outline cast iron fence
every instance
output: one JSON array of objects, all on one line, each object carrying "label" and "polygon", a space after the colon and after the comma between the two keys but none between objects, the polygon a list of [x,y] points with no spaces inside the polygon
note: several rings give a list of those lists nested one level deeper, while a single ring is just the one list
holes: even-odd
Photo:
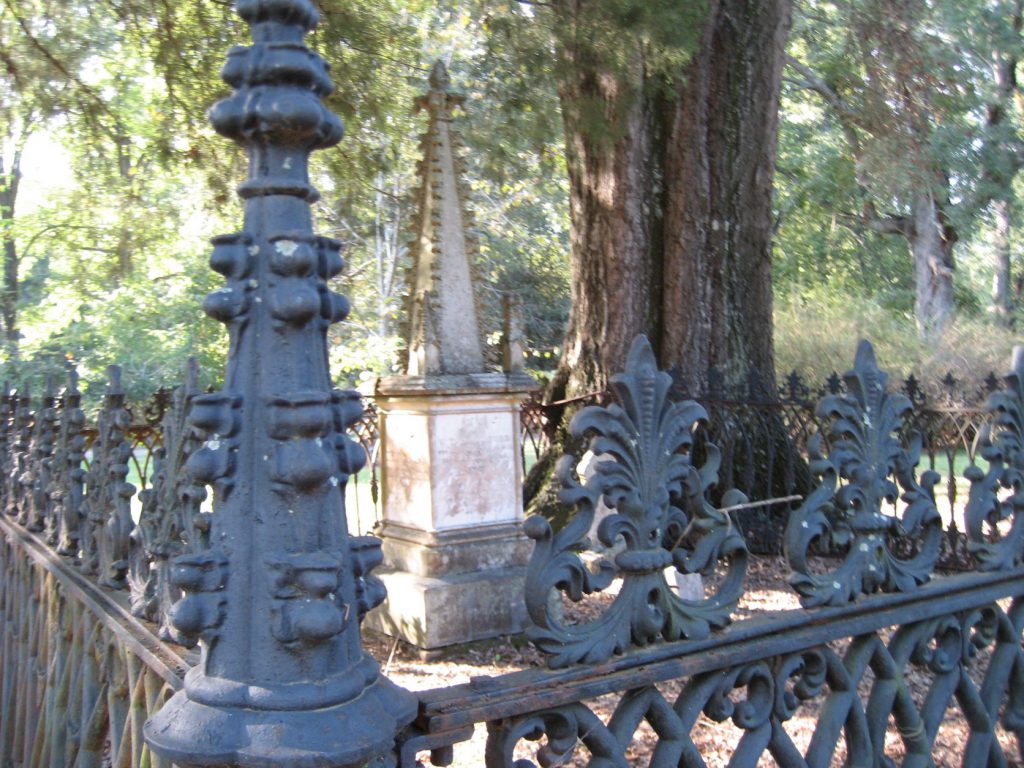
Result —
[{"label": "cast iron fence", "polygon": [[[527,636],[550,657],[551,670],[534,669],[417,694],[419,716],[398,735],[397,758],[409,768],[428,758],[443,766],[476,722],[488,725],[487,765],[511,766],[524,755],[522,741],[543,740],[542,763],[559,762],[579,750],[592,765],[631,764],[702,766],[699,722],[710,720],[738,733],[733,765],[753,765],[767,752],[781,765],[886,765],[886,755],[906,754],[905,765],[927,764],[950,707],[965,728],[963,765],[1015,765],[1007,739],[1024,725],[1022,631],[1024,627],[1024,526],[1019,519],[1024,403],[1022,363],[979,412],[970,448],[981,464],[967,469],[964,548],[975,570],[953,576],[934,576],[947,532],[935,503],[944,483],[928,466],[914,428],[922,422],[907,396],[888,392],[870,354],[862,352],[844,387],[822,399],[813,414],[822,439],[809,441],[810,493],[793,510],[784,535],[792,583],[805,607],[732,623],[750,554],[736,519],[746,499],[732,491],[712,505],[710,489],[721,482],[722,452],[695,428],[715,412],[692,401],[674,401],[641,344],[604,405],[585,406],[574,418],[572,431],[602,457],[596,473],[581,486],[569,460],[562,465],[563,500],[578,510],[561,532],[532,517],[525,530],[536,542],[524,596],[530,618]],[[74,374],[61,394],[49,392],[37,401],[10,392],[0,400],[0,472],[3,657],[0,666],[0,766],[167,765],[142,740],[142,724],[177,689],[197,657],[187,648],[191,618],[174,611],[183,594],[172,558],[208,551],[205,488],[192,482],[183,467],[200,443],[188,427],[188,405],[196,396],[194,371],[163,412],[157,445],[137,524],[128,512],[135,489],[126,482],[135,439],[114,369],[86,463],[86,431]],[[704,575],[705,598],[686,602],[674,594],[662,571],[666,567]],[[810,742],[791,737],[786,726],[804,706],[811,706],[817,725]],[[654,731],[652,754],[631,745],[644,721]],[[602,502],[609,508],[595,543],[586,539]],[[574,613],[574,602],[596,601],[598,616]],[[552,591],[568,595],[568,608],[553,610]],[[965,428],[949,420],[946,434],[964,440]],[[597,544],[598,560],[578,556]]]},{"label": "cast iron fence", "polygon": [[[710,441],[720,450],[719,487],[739,489],[748,496],[764,499],[804,496],[812,489],[812,478],[807,469],[808,445],[815,435],[824,434],[824,421],[815,412],[816,398],[843,391],[842,379],[835,373],[818,387],[811,387],[801,375],[791,371],[773,399],[763,397],[725,398],[720,392],[696,398],[706,410],[708,418],[696,427],[696,452]],[[965,556],[962,524],[956,511],[962,508],[966,484],[961,471],[976,460],[976,438],[990,419],[983,402],[994,390],[999,379],[992,372],[975,382],[961,382],[949,374],[925,388],[913,374],[897,388],[916,406],[910,418],[910,428],[921,437],[924,464],[942,476],[939,493],[951,515],[948,542],[943,545],[942,566],[962,569],[970,565]],[[134,408],[125,404],[131,420],[125,431],[129,449],[130,478],[145,490],[163,441],[161,422],[172,405],[173,391],[160,388],[144,403]],[[596,393],[567,401],[546,405],[538,393],[520,404],[521,457],[525,467],[551,447],[552,419],[568,405],[579,407],[608,401],[609,393]],[[352,477],[352,484],[366,483],[375,519],[380,520],[379,414],[372,398],[363,397],[361,415],[347,430],[366,456],[366,473]],[[765,554],[781,552],[780,519],[796,504],[789,502],[742,514],[740,521],[752,550]],[[98,433],[93,425],[83,426],[86,469]],[[673,389],[672,399],[685,399],[685,394]]]}]

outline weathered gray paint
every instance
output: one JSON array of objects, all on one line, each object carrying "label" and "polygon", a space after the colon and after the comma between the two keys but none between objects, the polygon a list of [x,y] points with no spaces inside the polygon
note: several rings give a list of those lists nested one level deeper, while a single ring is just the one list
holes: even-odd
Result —
[{"label": "weathered gray paint", "polygon": [[170,581],[185,594],[171,611],[171,622],[184,640],[203,643],[202,662],[187,674],[184,689],[146,724],[146,738],[154,750],[181,766],[335,766],[363,764],[391,748],[396,730],[414,716],[415,699],[380,676],[378,665],[361,647],[359,623],[364,613],[383,599],[383,586],[368,573],[380,560],[379,541],[369,538],[349,539],[345,526],[344,489],[348,477],[362,466],[363,454],[345,435],[345,427],[360,416],[359,394],[331,389],[326,342],[327,326],[346,317],[349,302],[327,286],[342,269],[339,242],[313,235],[309,206],[318,196],[308,179],[309,152],[335,144],[342,138],[342,123],[320,103],[332,88],[324,61],[300,42],[319,19],[310,0],[238,0],[236,9],[250,26],[255,44],[231,49],[222,76],[236,91],[211,109],[214,128],[248,150],[250,176],[238,189],[246,204],[243,232],[215,239],[211,265],[228,283],[206,297],[205,312],[229,326],[230,346],[224,390],[192,399],[191,425],[205,442],[188,458],[187,471],[198,483],[212,485],[216,495],[207,550],[175,559]]}]

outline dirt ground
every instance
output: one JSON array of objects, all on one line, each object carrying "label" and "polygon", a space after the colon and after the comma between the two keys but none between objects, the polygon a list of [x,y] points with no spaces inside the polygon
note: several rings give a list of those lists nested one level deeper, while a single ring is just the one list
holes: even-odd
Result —
[{"label": "dirt ground", "polygon": [[[545,666],[544,657],[521,637],[508,637],[446,649],[436,660],[423,661],[416,649],[381,635],[366,631],[363,642],[393,681],[413,691],[420,691],[466,683],[477,676],[497,676],[517,670]],[[785,582],[786,569],[780,558],[753,558],[747,574],[747,589],[736,614],[736,620],[770,611],[786,610],[800,607],[795,594]],[[726,766],[743,732],[729,722],[717,723],[702,715],[691,734],[708,767]],[[962,765],[962,755],[969,732],[955,697],[944,717],[934,744],[933,755],[937,768],[951,768]],[[784,727],[794,742],[803,751],[810,740],[824,699],[820,697],[805,703]],[[483,767],[487,729],[480,723],[471,740],[455,746],[454,768]],[[631,766],[647,765],[657,737],[645,722],[636,733],[628,755]],[[925,701],[931,681],[929,674],[913,668],[905,676],[919,707]],[[1015,737],[1000,728],[999,739],[1009,760],[1008,768],[1022,768]],[[902,740],[891,721],[885,752],[899,766],[904,756]],[[587,703],[607,721],[617,701],[614,696]],[[988,662],[987,652],[982,650],[970,674],[979,685]],[[678,680],[657,687],[670,703],[681,688]],[[524,741],[515,756],[537,761],[534,754],[537,744]],[[585,765],[590,754],[579,744],[572,765]],[[845,751],[841,740],[831,765],[844,766]],[[870,690],[870,672],[858,688],[863,699]],[[778,764],[767,753],[757,765],[766,767]],[[834,648],[842,653],[842,644]]]}]

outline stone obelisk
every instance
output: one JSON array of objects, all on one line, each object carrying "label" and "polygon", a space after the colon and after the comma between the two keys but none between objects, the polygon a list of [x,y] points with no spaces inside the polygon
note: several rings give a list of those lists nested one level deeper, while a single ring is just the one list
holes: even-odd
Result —
[{"label": "stone obelisk", "polygon": [[381,413],[384,565],[378,573],[388,587],[389,599],[367,617],[367,625],[400,637],[424,650],[519,631],[526,616],[522,595],[525,562],[531,545],[522,533],[522,468],[519,420],[520,403],[537,384],[519,369],[500,372],[487,372],[474,287],[475,244],[466,199],[460,137],[452,125],[452,109],[462,98],[450,91],[447,70],[439,61],[431,71],[429,92],[416,101],[427,117],[416,209],[405,330],[407,349],[406,375],[379,379],[375,398]]}]

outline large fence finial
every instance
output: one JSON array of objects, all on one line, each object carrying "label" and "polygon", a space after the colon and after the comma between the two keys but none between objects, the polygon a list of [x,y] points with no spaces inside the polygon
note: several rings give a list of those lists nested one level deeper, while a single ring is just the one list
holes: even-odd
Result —
[{"label": "large fence finial", "polygon": [[238,0],[237,11],[250,25],[255,44],[230,50],[222,76],[236,91],[210,111],[215,128],[247,149],[250,160],[249,178],[238,189],[246,201],[244,232],[215,239],[211,265],[228,283],[206,297],[205,312],[228,325],[230,344],[224,390],[194,398],[191,425],[204,442],[188,461],[187,470],[197,482],[214,486],[215,498],[207,550],[180,556],[172,567],[171,583],[185,594],[170,614],[179,635],[204,644],[202,662],[187,675],[184,689],[147,723],[146,739],[156,751],[180,766],[326,766],[364,765],[392,749],[396,732],[416,714],[413,696],[380,676],[378,664],[360,646],[359,615],[382,597],[376,580],[368,574],[380,542],[360,539],[355,552],[346,533],[343,491],[349,475],[359,469],[364,454],[343,433],[360,414],[359,395],[331,389],[326,346],[327,327],[347,315],[347,300],[329,290],[327,281],[342,271],[339,242],[313,235],[309,205],[317,196],[307,177],[310,151],[338,143],[343,126],[319,101],[332,89],[325,62],[301,43],[319,18],[310,0]]}]

